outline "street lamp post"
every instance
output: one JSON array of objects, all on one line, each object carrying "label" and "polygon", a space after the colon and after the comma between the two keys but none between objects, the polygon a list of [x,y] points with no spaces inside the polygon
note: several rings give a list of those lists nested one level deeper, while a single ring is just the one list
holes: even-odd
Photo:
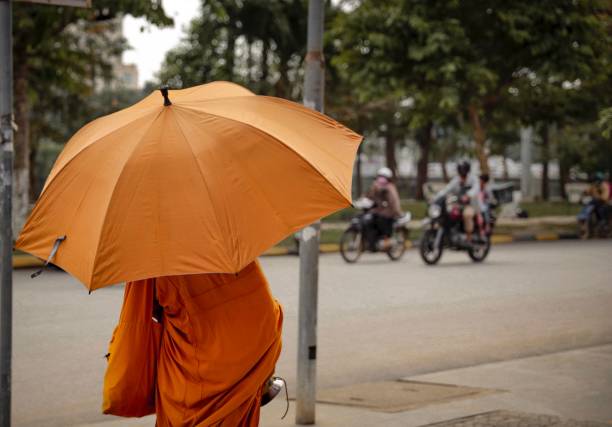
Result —
[{"label": "street lamp post", "polygon": [[[298,321],[299,325],[298,338],[298,357],[296,403],[296,424],[314,424],[315,420],[317,339],[316,338],[318,283],[319,241],[320,227],[320,221],[304,228],[301,233],[300,246],[300,280]],[[308,19],[307,52],[305,60],[304,105],[315,110],[323,112],[324,108],[324,69],[323,46],[324,0],[309,0]]]}]

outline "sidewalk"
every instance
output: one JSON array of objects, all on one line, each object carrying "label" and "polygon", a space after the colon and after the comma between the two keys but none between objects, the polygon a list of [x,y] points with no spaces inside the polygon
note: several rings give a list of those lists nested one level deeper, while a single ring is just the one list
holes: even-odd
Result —
[{"label": "sidewalk", "polygon": [[[388,427],[433,426],[442,427],[467,426],[583,426],[602,427],[612,425],[612,344],[541,356],[533,357],[452,370],[389,381],[392,389],[400,384],[399,392],[412,397],[412,401],[403,402],[409,410],[364,408],[363,406],[389,401],[400,404],[403,396],[378,394],[373,396],[371,403],[363,395],[364,391],[377,389],[373,384],[366,389],[351,385],[333,390],[319,390],[318,395],[322,399],[352,401],[351,406],[340,404],[318,403],[316,409],[317,427],[359,427],[382,426]],[[285,420],[279,420],[285,408],[285,400],[279,397],[262,410],[261,426],[270,427],[293,426],[295,418],[295,404],[292,400],[289,412]],[[117,420],[79,426],[87,427],[154,426],[153,417],[138,420]],[[439,385],[447,390],[446,396],[434,391]],[[424,394],[421,386],[430,387]]]}]

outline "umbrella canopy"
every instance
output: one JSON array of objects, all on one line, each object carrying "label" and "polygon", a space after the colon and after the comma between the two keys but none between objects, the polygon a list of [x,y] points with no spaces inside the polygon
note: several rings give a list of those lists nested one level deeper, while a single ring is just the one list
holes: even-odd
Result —
[{"label": "umbrella canopy", "polygon": [[237,273],[280,239],[323,216],[350,205],[353,162],[361,137],[328,117],[296,103],[273,97],[257,96],[240,86],[226,82],[216,82],[182,90],[171,90],[165,99],[156,91],[133,106],[91,122],[73,136],[57,159],[42,192],[16,244],[17,248],[44,259],[48,257],[57,239],[66,236],[52,262],[77,277],[90,290],[124,281],[171,275],[202,273]]}]

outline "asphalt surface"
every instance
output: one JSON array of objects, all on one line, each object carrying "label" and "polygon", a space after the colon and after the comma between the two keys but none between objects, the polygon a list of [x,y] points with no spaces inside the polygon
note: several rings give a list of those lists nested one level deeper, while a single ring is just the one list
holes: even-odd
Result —
[{"label": "asphalt surface", "polygon": [[[612,343],[612,261],[612,241],[518,243],[495,246],[485,264],[473,264],[464,253],[445,253],[440,264],[434,267],[424,266],[415,251],[408,251],[402,261],[393,264],[382,255],[364,256],[357,265],[346,265],[337,254],[321,256],[318,331],[318,387],[324,388],[406,377],[473,365],[608,343]],[[63,273],[47,272],[33,281],[26,269],[15,272],[14,307],[13,423],[17,426],[67,426],[106,420],[100,413],[101,387],[107,343],[120,311],[123,288],[118,286],[97,291],[90,295],[73,279]],[[262,262],[275,294],[285,308],[284,349],[276,371],[290,382],[290,392],[295,381],[297,327],[298,257],[268,257]]]}]

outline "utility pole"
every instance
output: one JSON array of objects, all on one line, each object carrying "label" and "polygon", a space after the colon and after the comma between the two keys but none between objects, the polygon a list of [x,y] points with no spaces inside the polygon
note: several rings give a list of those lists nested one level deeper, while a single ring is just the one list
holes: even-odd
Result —
[{"label": "utility pole", "polygon": [[[12,219],[13,143],[13,121],[12,98],[13,89],[12,32],[12,0],[0,0],[0,178],[0,427],[11,427],[11,373],[12,351],[12,252],[13,248]],[[59,6],[91,7],[91,0],[16,0]]]},{"label": "utility pole", "polygon": [[[296,424],[315,424],[316,378],[317,339],[316,332],[317,322],[318,276],[320,221],[304,228],[301,233],[300,244],[300,268],[298,330],[298,355],[296,405]],[[323,112],[324,108],[324,69],[323,46],[324,16],[324,0],[309,0],[308,19],[307,52],[305,60],[304,105],[315,110]]]},{"label": "utility pole", "polygon": [[0,257],[0,403],[0,427],[11,427],[11,368],[12,346],[12,189],[13,154],[12,76],[12,7],[10,0],[0,0],[0,156]]},{"label": "utility pole", "polygon": [[525,127],[520,129],[520,146],[521,168],[521,201],[528,201],[532,200],[533,196],[532,182],[531,169],[532,159],[533,143],[532,139],[533,135],[533,131],[532,127]]}]

